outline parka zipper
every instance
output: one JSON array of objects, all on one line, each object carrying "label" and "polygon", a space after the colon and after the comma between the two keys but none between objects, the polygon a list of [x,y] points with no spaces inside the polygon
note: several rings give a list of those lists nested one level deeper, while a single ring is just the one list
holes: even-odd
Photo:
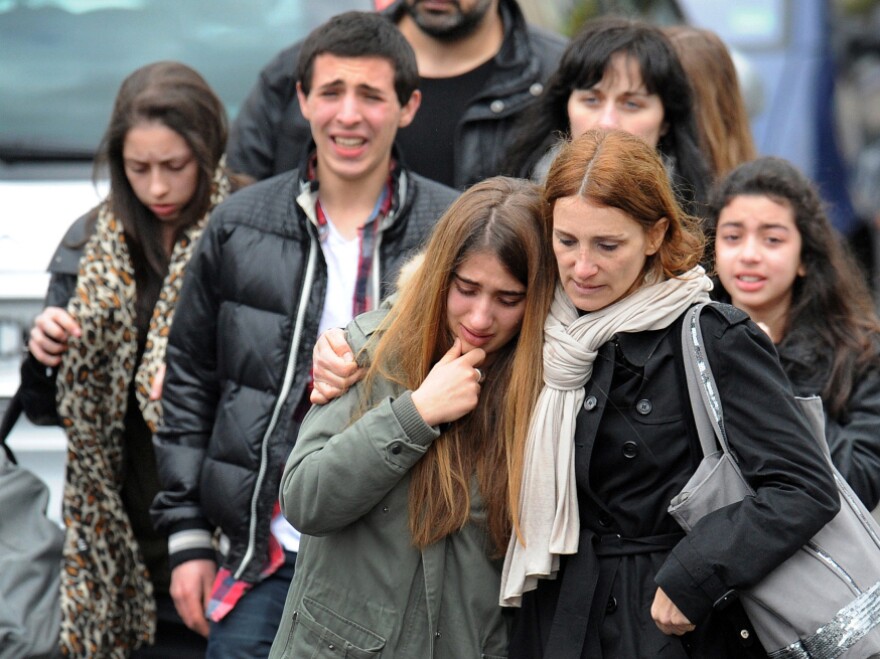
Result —
[{"label": "parka zipper", "polygon": [[[277,400],[270,423],[262,439],[260,468],[251,502],[248,538],[248,546],[240,566],[233,576],[239,580],[253,557],[256,538],[257,508],[261,486],[264,479],[267,466],[268,441],[274,430],[281,410],[289,392],[295,374],[297,357],[309,298],[307,293],[312,289],[317,255],[318,241],[310,232],[310,245],[305,278],[301,291],[300,302],[285,376],[281,391]],[[373,264],[371,280],[371,286],[373,290],[373,308],[378,307],[381,293],[381,267],[379,251],[384,228],[393,221],[395,213],[393,208],[385,219],[386,223],[379,232],[374,248]],[[298,196],[297,201],[314,224],[314,211],[307,208]],[[401,198],[406,194],[407,184],[405,177],[401,175],[402,183],[400,190]]]},{"label": "parka zipper", "polygon": [[297,356],[307,309],[309,301],[309,292],[312,288],[314,276],[317,247],[317,240],[310,233],[310,245],[305,277],[301,288],[300,301],[286,370],[282,388],[276,402],[270,422],[262,439],[260,467],[251,502],[247,550],[238,569],[233,576],[239,580],[253,557],[256,541],[257,509],[262,484],[267,468],[267,456],[269,439],[274,431],[282,408],[290,390],[293,381],[297,363]]}]

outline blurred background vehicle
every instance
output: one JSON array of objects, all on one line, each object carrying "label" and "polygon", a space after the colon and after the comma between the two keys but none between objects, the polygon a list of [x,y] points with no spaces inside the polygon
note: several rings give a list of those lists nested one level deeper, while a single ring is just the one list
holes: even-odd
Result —
[{"label": "blurred background vehicle", "polygon": [[[18,386],[20,361],[33,319],[41,311],[49,277],[45,268],[70,223],[101,201],[107,185],[92,180],[92,159],[110,115],[113,99],[124,77],[140,66],[159,59],[176,59],[196,68],[223,99],[231,121],[257,77],[259,71],[279,50],[302,37],[333,14],[350,9],[372,10],[372,0],[335,0],[323,3],[310,0],[97,0],[0,0],[0,267],[0,416]],[[66,451],[64,434],[59,427],[37,427],[21,416],[8,441],[20,463],[36,472],[51,487],[50,516],[60,522],[60,497]]]}]

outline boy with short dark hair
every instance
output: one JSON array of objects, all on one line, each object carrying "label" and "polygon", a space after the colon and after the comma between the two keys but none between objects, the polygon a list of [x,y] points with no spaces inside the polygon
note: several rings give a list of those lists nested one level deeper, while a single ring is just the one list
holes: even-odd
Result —
[{"label": "boy with short dark hair", "polygon": [[[419,248],[444,210],[457,196],[453,190],[407,171],[393,154],[397,129],[410,123],[420,103],[413,51],[392,23],[373,13],[350,12],[336,16],[312,32],[303,45],[298,103],[311,128],[313,144],[296,169],[245,188],[216,209],[188,269],[169,341],[163,398],[164,424],[154,439],[163,490],[152,505],[154,524],[170,533],[171,589],[177,609],[189,627],[208,635],[208,657],[267,657],[280,620],[298,546],[298,534],[277,511],[279,477],[308,406],[312,345],[322,329],[345,325],[354,315],[375,307],[390,291],[400,265]],[[219,572],[213,540],[220,538]]]}]

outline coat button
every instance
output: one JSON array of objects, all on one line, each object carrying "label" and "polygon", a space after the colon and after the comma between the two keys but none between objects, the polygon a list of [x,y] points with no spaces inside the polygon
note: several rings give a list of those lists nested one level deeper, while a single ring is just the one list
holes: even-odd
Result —
[{"label": "coat button", "polygon": [[612,523],[612,518],[608,514],[604,512],[600,514],[598,521],[599,525],[603,527],[609,527]]},{"label": "coat button", "polygon": [[596,396],[591,395],[586,398],[584,405],[584,407],[588,412],[596,408],[598,402]]},{"label": "coat button", "polygon": [[630,459],[635,458],[638,454],[639,450],[637,444],[633,441],[628,441],[623,444],[622,449],[622,453],[625,458]]},{"label": "coat button", "polygon": [[609,597],[606,607],[606,613],[610,614],[615,612],[618,607],[618,603],[615,596]]},{"label": "coat button", "polygon": [[333,644],[328,644],[328,650],[331,651],[335,651],[335,645]]},{"label": "coat button", "polygon": [[539,82],[536,82],[531,85],[529,89],[529,93],[533,96],[539,96],[542,92],[544,88],[543,84]]},{"label": "coat button", "polygon": [[747,629],[743,629],[740,631],[740,635],[744,640],[749,638],[750,637],[750,633]]},{"label": "coat button", "polygon": [[643,415],[648,415],[652,410],[652,404],[650,400],[646,399],[642,399],[637,402],[636,407],[637,412]]},{"label": "coat button", "polygon": [[391,453],[395,455],[397,455],[401,453],[402,449],[400,445],[401,444],[394,444],[391,448]]},{"label": "coat button", "polygon": [[388,506],[383,506],[382,508],[382,512],[385,513],[387,513],[389,510]]},{"label": "coat button", "polygon": [[489,107],[492,112],[497,114],[502,112],[506,106],[503,100],[497,99],[492,101]]}]

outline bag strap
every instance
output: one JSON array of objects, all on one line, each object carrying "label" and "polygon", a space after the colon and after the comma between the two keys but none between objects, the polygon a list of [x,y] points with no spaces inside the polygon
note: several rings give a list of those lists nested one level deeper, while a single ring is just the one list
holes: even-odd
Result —
[{"label": "bag strap", "polygon": [[10,401],[2,420],[0,423],[0,444],[5,452],[8,460],[13,464],[18,464],[11,449],[8,445],[6,441],[21,414],[23,407],[21,400],[20,389],[18,389]]},{"label": "bag strap", "polygon": [[702,449],[705,456],[715,453],[719,445],[724,453],[731,453],[729,447],[724,426],[721,402],[711,367],[706,357],[700,319],[700,315],[708,303],[701,303],[692,307],[687,311],[682,327],[682,347],[689,397]]}]

